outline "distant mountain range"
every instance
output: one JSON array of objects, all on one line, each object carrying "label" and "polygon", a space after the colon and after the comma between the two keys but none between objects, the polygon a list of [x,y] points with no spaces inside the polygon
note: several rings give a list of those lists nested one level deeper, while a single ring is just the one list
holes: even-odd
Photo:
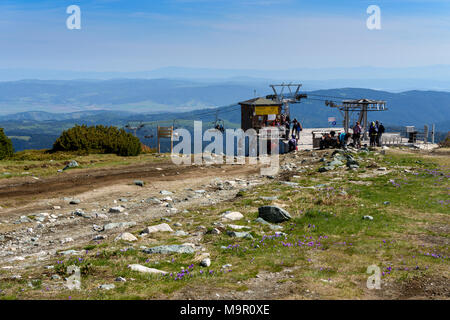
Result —
[{"label": "distant mountain range", "polygon": [[411,90],[427,90],[450,91],[450,65],[431,65],[431,66],[397,68],[367,67],[306,68],[294,68],[282,70],[227,69],[175,67],[160,68],[148,71],[130,72],[96,72],[61,70],[0,69],[0,81],[16,81],[26,79],[49,80],[71,80],[75,79],[96,80],[119,79],[166,79],[190,81],[200,81],[206,83],[221,82],[245,83],[292,82],[299,82],[304,83],[307,90],[312,90],[348,87],[361,87],[395,92]]},{"label": "distant mountain range", "polygon": [[[176,126],[188,126],[187,120],[203,120],[205,127],[211,127],[216,117],[225,120],[227,127],[238,127],[240,123],[240,111],[237,103],[254,97],[256,89],[257,96],[264,96],[271,93],[267,85],[261,82],[253,85],[248,83],[208,83],[179,80],[135,80],[124,79],[120,80],[96,81],[89,80],[77,81],[24,81],[0,83],[0,125],[13,140],[16,150],[49,148],[62,131],[77,124],[95,125],[100,124],[124,127],[129,121],[158,121],[179,119],[167,122]],[[385,125],[394,127],[412,125],[421,128],[425,125],[436,124],[436,130],[443,132],[450,131],[450,92],[428,91],[410,91],[398,93],[367,89],[353,88],[307,91],[308,98],[291,106],[291,114],[302,122],[305,127],[328,127],[328,117],[336,116],[339,122],[343,118],[336,109],[325,106],[325,100],[332,100],[339,104],[343,99],[354,99],[367,98],[387,101],[388,111],[370,113],[369,120],[381,120]],[[151,134],[152,129],[150,125],[139,132],[139,137],[145,142],[144,136]]]}]

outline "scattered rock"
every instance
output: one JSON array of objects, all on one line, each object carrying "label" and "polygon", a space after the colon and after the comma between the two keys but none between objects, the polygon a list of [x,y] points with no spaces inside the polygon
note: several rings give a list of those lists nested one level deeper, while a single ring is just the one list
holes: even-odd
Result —
[{"label": "scattered rock", "polygon": [[294,187],[299,186],[299,184],[294,182],[285,181],[281,181],[280,183],[290,186]]},{"label": "scattered rock", "polygon": [[274,223],[278,223],[290,220],[291,218],[290,214],[286,211],[283,209],[276,206],[263,206],[258,209],[259,214],[258,216],[266,221]]},{"label": "scattered rock", "polygon": [[277,196],[267,197],[261,196],[260,199],[267,201],[274,201],[278,199],[278,198]]},{"label": "scattered rock", "polygon": [[128,228],[136,225],[136,222],[132,221],[128,222],[125,222],[111,223],[104,225],[103,230],[104,231],[106,231],[117,228]]},{"label": "scattered rock", "polygon": [[318,172],[322,173],[325,172],[334,170],[334,167],[330,166],[323,166],[325,167],[320,167],[318,170]]},{"label": "scattered rock", "polygon": [[158,225],[152,226],[150,226],[144,229],[141,233],[142,234],[148,234],[156,232],[173,232],[173,230],[167,223],[163,223]]},{"label": "scattered rock", "polygon": [[235,230],[250,229],[251,229],[251,228],[247,226],[243,226],[239,225],[228,224],[228,228],[229,227]]},{"label": "scattered rock", "polygon": [[228,211],[223,214],[222,213],[222,218],[225,220],[235,221],[244,218],[244,216],[239,212],[232,212]]},{"label": "scattered rock", "polygon": [[145,183],[143,181],[139,180],[135,180],[134,183],[136,186],[144,187]]},{"label": "scattered rock", "polygon": [[64,171],[70,168],[74,168],[79,167],[79,163],[78,165],[77,161],[73,160],[69,162],[63,169],[63,171]]},{"label": "scattered rock", "polygon": [[101,219],[106,219],[109,217],[105,214],[99,213],[96,213],[96,218]]},{"label": "scattered rock", "polygon": [[104,230],[104,227],[94,224],[93,226],[93,230],[99,232]]},{"label": "scattered rock", "polygon": [[113,284],[105,284],[101,285],[97,288],[104,290],[111,290],[115,288],[115,285]]},{"label": "scattered rock", "polygon": [[227,234],[232,237],[242,238],[249,239],[253,239],[253,237],[250,233],[246,232],[240,232],[232,231],[228,231]]},{"label": "scattered rock", "polygon": [[115,241],[121,241],[119,240],[131,242],[139,240],[132,234],[127,232],[123,233],[122,233],[115,238]]},{"label": "scattered rock", "polygon": [[177,231],[173,234],[176,236],[187,236],[188,234],[187,232],[180,230],[178,231]]},{"label": "scattered rock", "polygon": [[151,204],[160,204],[163,202],[158,199],[153,197],[150,198],[146,199],[145,202]]},{"label": "scattered rock", "polygon": [[109,209],[109,213],[121,213],[125,211],[125,208],[121,206],[116,206],[118,207],[113,207]]},{"label": "scattered rock", "polygon": [[88,219],[92,217],[90,215],[85,213],[84,211],[80,209],[76,209],[73,213],[73,215],[79,216],[84,218],[88,218]]},{"label": "scattered rock", "polygon": [[179,253],[186,253],[191,254],[195,252],[194,248],[192,246],[188,245],[162,245],[164,246],[159,246],[145,249],[142,251],[149,254],[156,253],[162,254]]},{"label": "scattered rock", "polygon": [[152,268],[149,268],[142,265],[136,264],[135,264],[127,266],[133,271],[138,271],[136,272],[155,274],[163,274],[163,275],[167,274],[167,272]]},{"label": "scattered rock", "polygon": [[98,235],[94,237],[93,240],[94,241],[104,240],[108,237],[105,235]]},{"label": "scattered rock", "polygon": [[363,219],[367,220],[371,220],[375,219],[371,216],[367,215],[363,217]]},{"label": "scattered rock", "polygon": [[63,244],[70,242],[74,242],[74,239],[70,237],[66,237],[68,238],[63,239],[60,241],[62,245]]},{"label": "scattered rock", "polygon": [[125,278],[121,277],[118,277],[114,280],[117,282],[126,282],[127,280]]},{"label": "scattered rock", "polygon": [[75,255],[80,254],[80,252],[75,250],[65,250],[67,251],[63,251],[59,252],[59,254],[64,255]]},{"label": "scattered rock", "polygon": [[161,194],[166,196],[174,194],[172,192],[165,190],[161,190],[160,193]]},{"label": "scattered rock", "polygon": [[80,204],[81,202],[81,200],[77,199],[74,199],[70,200],[69,204],[74,205]]},{"label": "scattered rock", "polygon": [[208,233],[212,234],[217,235],[221,234],[221,231],[219,229],[215,228],[214,228]]},{"label": "scattered rock", "polygon": [[204,259],[200,262],[201,267],[202,266],[205,267],[210,267],[211,263],[211,262],[210,258],[206,258]]}]

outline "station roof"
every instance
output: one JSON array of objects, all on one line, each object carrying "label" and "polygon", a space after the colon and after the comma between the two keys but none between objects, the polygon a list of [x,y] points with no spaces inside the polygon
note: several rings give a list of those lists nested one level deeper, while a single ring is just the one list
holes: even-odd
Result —
[{"label": "station roof", "polygon": [[267,99],[265,98],[259,97],[257,98],[256,98],[241,102],[238,103],[241,105],[260,106],[281,106],[282,104],[282,103]]},{"label": "station roof", "polygon": [[385,101],[376,100],[366,99],[360,99],[358,100],[343,100],[343,103],[346,104],[382,104],[387,102]]}]

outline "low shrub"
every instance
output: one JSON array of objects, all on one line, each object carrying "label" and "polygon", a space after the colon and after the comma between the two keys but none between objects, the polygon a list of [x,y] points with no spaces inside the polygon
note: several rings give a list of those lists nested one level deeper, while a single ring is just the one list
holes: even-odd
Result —
[{"label": "low shrub", "polygon": [[14,153],[14,149],[12,143],[12,142],[6,135],[3,128],[0,128],[0,160],[2,160],[8,157],[11,157]]},{"label": "low shrub", "polygon": [[86,125],[78,126],[78,125],[63,132],[61,136],[54,143],[52,151],[85,151],[89,153],[101,153],[116,154],[120,156],[136,156],[140,154],[142,149],[140,140],[124,130],[112,126],[108,127],[100,125],[88,127]]}]

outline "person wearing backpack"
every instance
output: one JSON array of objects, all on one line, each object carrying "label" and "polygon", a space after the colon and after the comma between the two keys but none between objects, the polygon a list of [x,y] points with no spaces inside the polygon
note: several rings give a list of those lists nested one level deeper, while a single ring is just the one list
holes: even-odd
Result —
[{"label": "person wearing backpack", "polygon": [[381,140],[382,136],[385,131],[385,126],[384,128],[383,124],[378,121],[376,121],[376,124],[378,128],[378,131],[376,139],[376,143],[378,147],[381,147]]},{"label": "person wearing backpack", "polygon": [[356,148],[361,148],[361,139],[362,127],[361,127],[359,122],[356,122],[355,126],[353,128],[353,134],[352,138]]}]

